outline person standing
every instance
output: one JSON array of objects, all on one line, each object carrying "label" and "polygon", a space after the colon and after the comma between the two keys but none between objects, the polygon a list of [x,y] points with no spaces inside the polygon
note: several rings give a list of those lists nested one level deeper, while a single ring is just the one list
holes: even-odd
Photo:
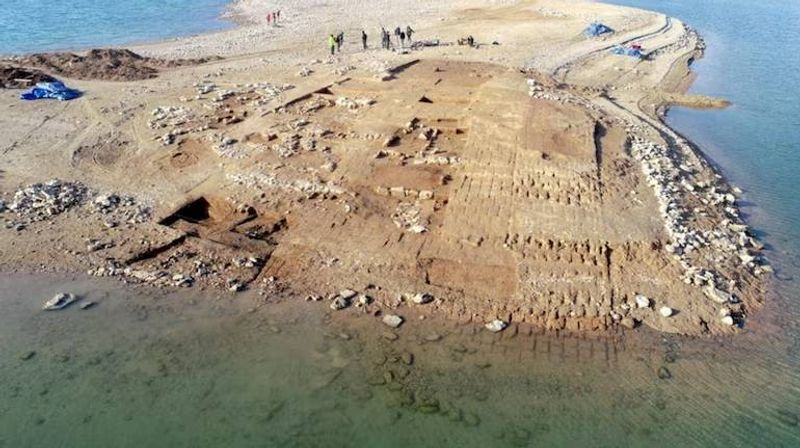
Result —
[{"label": "person standing", "polygon": [[333,34],[330,34],[328,40],[328,45],[330,49],[330,53],[332,57],[333,56],[335,52],[337,41]]},{"label": "person standing", "polygon": [[400,36],[401,30],[399,26],[397,27],[396,27],[394,31],[394,35],[396,36],[398,47],[400,44]]},{"label": "person standing", "polygon": [[266,19],[268,25],[272,24],[271,23],[271,14],[267,14]]},{"label": "person standing", "polygon": [[363,48],[365,50],[369,49],[368,48],[368,36],[365,31],[366,30],[362,30],[362,34],[361,36]]},{"label": "person standing", "polygon": [[406,31],[406,35],[408,39],[410,44],[412,43],[412,34],[416,32],[409,26],[407,26]]},{"label": "person standing", "polygon": [[405,42],[406,34],[405,32],[401,30],[400,33],[401,48],[405,48]]},{"label": "person standing", "polygon": [[277,25],[277,20],[276,13],[274,12],[272,12],[272,19],[273,25]]},{"label": "person standing", "polygon": [[337,52],[340,52],[343,45],[344,39],[344,34],[345,33],[341,32],[337,35],[336,39],[337,45]]}]

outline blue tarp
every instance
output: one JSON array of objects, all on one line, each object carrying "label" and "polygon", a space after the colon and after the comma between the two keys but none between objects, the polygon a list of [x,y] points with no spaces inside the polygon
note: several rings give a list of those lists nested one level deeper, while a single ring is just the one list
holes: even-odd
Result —
[{"label": "blue tarp", "polygon": [[643,55],[640,49],[636,48],[628,48],[620,46],[616,46],[610,50],[615,54],[624,55],[634,57],[641,59]]},{"label": "blue tarp", "polygon": [[589,37],[597,37],[601,35],[606,33],[610,33],[614,31],[613,29],[601,23],[594,22],[585,29],[584,34]]},{"label": "blue tarp", "polygon": [[82,93],[80,91],[66,87],[62,82],[58,81],[51,82],[39,83],[30,90],[21,94],[20,99],[31,101],[41,99],[57,99],[61,101],[65,101],[74,99],[80,97]]}]

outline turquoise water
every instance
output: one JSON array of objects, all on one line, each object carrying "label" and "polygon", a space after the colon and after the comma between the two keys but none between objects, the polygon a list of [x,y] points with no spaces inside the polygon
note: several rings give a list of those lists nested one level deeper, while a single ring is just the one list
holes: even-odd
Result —
[{"label": "turquoise water", "polygon": [[[398,340],[387,340],[381,320],[364,313],[331,313],[324,304],[301,301],[264,304],[258,296],[157,291],[120,287],[117,282],[41,276],[0,276],[0,447],[339,447],[531,447],[536,446],[649,447],[799,447],[797,364],[787,360],[787,346],[779,340],[756,337],[711,341],[693,341],[641,332],[634,337],[599,339],[560,338],[510,329],[499,335],[480,330],[480,326],[412,319],[397,331]],[[60,290],[72,291],[98,304],[90,310],[40,311],[40,302]],[[668,369],[670,378],[659,377],[661,368]]]},{"label": "turquoise water", "polygon": [[[701,32],[708,44],[707,55],[693,66],[699,76],[690,92],[724,97],[732,101],[734,106],[722,111],[701,111],[677,108],[670,112],[668,121],[672,126],[698,144],[732,182],[746,190],[748,219],[771,246],[771,256],[778,261],[784,278],[797,277],[800,270],[800,201],[796,198],[800,190],[797,175],[800,170],[800,104],[796,93],[800,88],[800,2],[785,0],[707,0],[700,2],[689,0],[613,0],[614,3],[655,10],[680,18]],[[800,298],[796,282],[792,282],[786,290],[795,299]]]},{"label": "turquoise water", "polygon": [[221,20],[220,16],[229,1],[223,0],[74,0],[67,1],[15,0],[0,7],[0,55],[126,44],[194,34],[229,27],[230,23]]}]

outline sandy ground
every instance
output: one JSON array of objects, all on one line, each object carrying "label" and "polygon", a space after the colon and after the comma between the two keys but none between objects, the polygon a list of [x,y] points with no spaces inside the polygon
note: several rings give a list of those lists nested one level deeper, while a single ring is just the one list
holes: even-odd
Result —
[{"label": "sandy ground", "polygon": [[[691,145],[660,121],[669,103],[710,107],[723,105],[723,100],[682,95],[691,78],[687,63],[702,54],[703,41],[680,21],[655,13],[578,1],[386,1],[352,2],[337,0],[309,8],[282,2],[279,26],[269,26],[260,18],[276,6],[243,0],[232,11],[243,26],[234,30],[135,48],[136,53],[159,58],[195,58],[222,55],[224,60],[164,71],[155,79],[131,82],[65,80],[87,94],[73,102],[18,102],[18,91],[0,91],[1,190],[10,209],[0,215],[6,224],[0,232],[0,268],[81,271],[163,286],[262,290],[265,297],[281,294],[384,316],[411,306],[426,306],[458,321],[529,323],[557,331],[603,331],[647,325],[658,330],[690,334],[735,332],[762,300],[767,269],[736,208],[736,194]],[[90,189],[49,213],[40,208],[19,209],[18,188],[55,178],[79,182]],[[439,39],[442,45],[411,51],[388,52],[377,48],[380,25],[415,27],[414,39]],[[611,46],[639,42],[648,57],[642,60],[610,53]],[[581,30],[596,19],[617,30],[604,38],[585,38]],[[333,58],[327,54],[326,35],[344,30],[345,48]],[[357,37],[364,26],[370,35],[370,50],[363,51]],[[63,191],[63,184],[40,194],[46,203]],[[467,35],[475,36],[478,48],[454,44]],[[423,292],[431,295],[432,303],[414,305]]]}]

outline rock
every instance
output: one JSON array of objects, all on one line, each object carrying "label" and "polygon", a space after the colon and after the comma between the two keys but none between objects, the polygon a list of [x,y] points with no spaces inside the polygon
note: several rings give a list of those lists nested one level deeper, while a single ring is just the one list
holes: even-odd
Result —
[{"label": "rock", "polygon": [[349,301],[358,295],[359,294],[355,291],[350,289],[346,289],[339,292],[339,297],[340,297],[348,301]]},{"label": "rock", "polygon": [[332,302],[330,306],[331,309],[336,311],[341,310],[346,308],[350,305],[350,301],[341,296],[337,296]]},{"label": "rock", "polygon": [[414,361],[414,356],[412,353],[408,352],[403,352],[401,355],[401,361],[406,365],[412,365]]},{"label": "rock", "polygon": [[382,320],[384,324],[392,328],[397,328],[401,326],[404,322],[404,318],[397,315],[389,314],[384,316]]},{"label": "rock", "polygon": [[19,356],[20,360],[27,361],[31,359],[36,355],[36,351],[28,351],[21,353]]},{"label": "rock", "polygon": [[426,335],[424,339],[429,342],[436,342],[442,339],[442,336],[436,333],[433,333]]},{"label": "rock", "polygon": [[396,333],[386,331],[388,332],[383,333],[382,336],[383,338],[388,340],[390,341],[394,341],[398,339],[399,339],[399,337]]},{"label": "rock", "polygon": [[735,322],[732,316],[729,315],[727,316],[722,317],[721,321],[723,325],[729,326],[733,326]]},{"label": "rock", "polygon": [[416,304],[420,305],[429,303],[433,301],[433,296],[427,293],[417,293],[411,297],[411,301]]},{"label": "rock", "polygon": [[240,292],[244,290],[245,289],[245,285],[240,282],[241,281],[231,279],[233,280],[228,280],[228,287],[229,291],[234,292]]},{"label": "rock", "polygon": [[408,230],[412,233],[419,234],[426,232],[428,230],[425,226],[417,224],[417,225],[410,226]]},{"label": "rock", "polygon": [[87,310],[94,307],[96,304],[97,303],[90,301],[88,301],[81,304],[80,307],[81,310]]},{"label": "rock", "polygon": [[733,297],[732,295],[713,286],[709,286],[704,289],[704,293],[710,298],[717,303],[721,304],[730,303],[734,303]]},{"label": "rock", "polygon": [[370,304],[373,300],[370,296],[363,294],[358,297],[358,301],[359,305],[364,306],[366,306]]},{"label": "rock", "polygon": [[629,317],[624,317],[620,322],[621,325],[629,329],[634,329],[636,326],[636,322],[633,318]]},{"label": "rock", "polygon": [[659,368],[658,373],[658,378],[663,380],[667,380],[672,378],[672,377],[671,373],[667,367],[663,366]]},{"label": "rock", "polygon": [[674,314],[674,310],[672,308],[665,306],[664,306],[659,309],[659,313],[664,317],[670,317]]},{"label": "rock", "polygon": [[501,320],[497,319],[485,324],[485,328],[490,331],[494,333],[500,332],[504,330],[508,327],[508,323]]},{"label": "rock", "polygon": [[57,294],[43,305],[43,310],[50,311],[57,310],[61,310],[69,306],[77,301],[78,299],[74,294],[66,293]]},{"label": "rock", "polygon": [[651,303],[650,299],[647,297],[643,295],[636,295],[635,298],[636,303],[638,308],[649,308]]}]

